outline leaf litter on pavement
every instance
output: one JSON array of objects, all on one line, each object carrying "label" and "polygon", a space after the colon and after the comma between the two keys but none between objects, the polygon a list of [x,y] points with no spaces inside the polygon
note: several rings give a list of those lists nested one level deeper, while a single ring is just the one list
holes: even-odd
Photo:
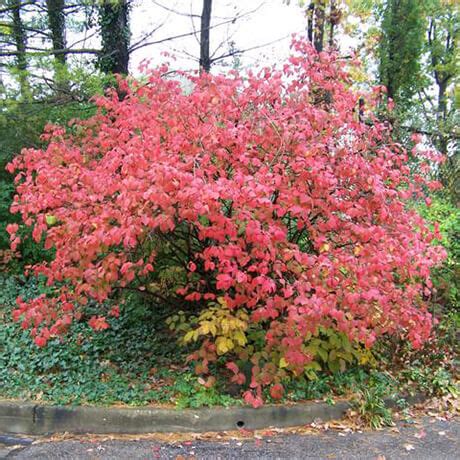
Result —
[{"label": "leaf litter on pavement", "polygon": [[[319,435],[329,432],[335,432],[341,437],[372,430],[359,423],[357,418],[347,417],[341,420],[324,422],[317,420],[306,425],[286,428],[279,428],[273,427],[255,430],[241,429],[229,431],[216,431],[197,433],[156,433],[134,434],[95,434],[79,435],[68,433],[56,434],[48,437],[36,438],[33,444],[64,441],[77,441],[94,444],[95,448],[89,447],[89,452],[103,450],[102,443],[109,441],[152,441],[163,444],[171,444],[179,448],[193,450],[195,443],[201,441],[211,441],[226,444],[233,443],[241,447],[245,441],[253,441],[256,447],[262,447],[263,443],[280,442],[276,439],[283,435]],[[417,431],[412,435],[413,441],[403,444],[403,448],[408,452],[416,449],[416,442],[421,440],[427,435],[422,425],[421,417],[429,417],[429,424],[438,421],[448,421],[459,415],[458,404],[448,398],[435,398],[402,411],[394,411],[394,417],[399,426],[413,426]],[[402,434],[397,425],[387,428],[390,433],[397,435]],[[155,455],[159,456],[161,446],[152,446]],[[439,436],[446,436],[446,431],[438,431]],[[175,458],[194,458],[189,455]]]}]

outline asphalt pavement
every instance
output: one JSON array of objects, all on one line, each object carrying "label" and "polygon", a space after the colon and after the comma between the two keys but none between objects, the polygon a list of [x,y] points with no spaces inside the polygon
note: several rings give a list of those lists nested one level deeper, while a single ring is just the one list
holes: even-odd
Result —
[{"label": "asphalt pavement", "polygon": [[16,436],[0,436],[0,458],[29,459],[86,459],[90,460],[117,459],[174,459],[178,460],[205,459],[350,459],[396,460],[403,459],[431,460],[444,459],[460,459],[460,419],[447,420],[440,417],[426,417],[409,422],[400,422],[395,426],[376,431],[359,432],[343,429],[320,429],[302,434],[298,434],[288,431],[247,433],[243,436],[230,436],[220,432],[209,436],[205,439],[191,436],[168,442],[160,439],[104,439],[85,436],[69,439],[49,438],[43,437],[32,439]]}]

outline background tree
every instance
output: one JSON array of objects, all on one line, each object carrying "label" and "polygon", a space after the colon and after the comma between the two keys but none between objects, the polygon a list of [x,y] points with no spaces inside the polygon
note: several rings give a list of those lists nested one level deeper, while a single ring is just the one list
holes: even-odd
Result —
[{"label": "background tree", "polygon": [[66,54],[63,52],[66,47],[65,23],[64,0],[46,0],[48,21],[49,28],[51,33],[51,37],[53,48],[53,53],[57,62],[63,65],[66,63]]},{"label": "background tree", "polygon": [[[314,46],[317,51],[322,51],[325,45],[331,47],[335,46],[334,40],[338,25],[343,14],[343,10],[349,7],[346,1],[334,0],[311,0],[307,2],[304,0],[299,0],[299,5],[305,9],[306,25],[307,38]],[[290,4],[290,0],[286,0],[286,4]]]},{"label": "background tree", "polygon": [[391,118],[396,126],[404,127],[400,135],[414,132],[418,132],[426,135],[428,140],[445,156],[446,161],[440,172],[440,177],[451,192],[458,197],[454,191],[458,169],[458,108],[455,103],[455,88],[458,78],[459,9],[456,3],[440,0],[386,0],[377,12],[381,18],[381,35],[378,56],[380,82],[387,87],[388,94],[395,102],[396,109]]},{"label": "background tree", "polygon": [[206,72],[209,72],[211,67],[210,48],[210,30],[211,22],[212,0],[203,0],[203,7],[201,17],[200,44],[200,69]]},{"label": "background tree", "polygon": [[[458,141],[460,134],[458,127],[460,122],[457,90],[458,92],[460,21],[459,6],[454,3],[440,0],[431,0],[427,8],[427,28],[425,46],[427,57],[424,63],[424,69],[426,73],[426,85],[419,94],[423,109],[422,114],[423,120],[434,132],[432,139],[437,149],[445,155],[446,161],[441,170],[441,178],[456,202],[460,201],[460,167]],[[430,91],[430,85],[435,87],[434,91]]]},{"label": "background tree", "polygon": [[129,58],[130,28],[129,25],[129,0],[103,0],[99,8],[99,20],[102,48],[99,59],[99,67],[103,72],[107,73],[128,74]]},{"label": "background tree", "polygon": [[[255,8],[249,10],[233,11],[228,15],[219,17],[219,21],[212,22],[213,6],[212,0],[204,0],[201,4],[201,10],[199,14],[194,10],[178,9],[170,7],[158,1],[154,1],[155,5],[164,10],[177,16],[188,17],[192,26],[193,34],[183,34],[180,38],[193,35],[197,42],[199,49],[198,53],[195,53],[181,49],[174,48],[174,53],[181,55],[197,63],[200,71],[209,72],[212,66],[219,63],[224,67],[233,66],[239,62],[240,57],[250,50],[263,48],[279,40],[274,40],[267,43],[261,43],[244,49],[238,46],[233,38],[234,26],[243,19],[248,18],[264,6],[264,2],[259,3]],[[227,28],[226,32],[216,45],[212,47],[210,38],[211,30]],[[231,63],[226,61],[230,59],[234,61]]]},{"label": "background tree", "polygon": [[15,53],[16,67],[20,84],[21,92],[22,97],[26,97],[30,90],[26,73],[27,73],[27,63],[26,54],[27,38],[24,24],[21,15],[21,0],[9,0],[8,4],[12,20],[11,29],[7,29],[8,37],[11,32],[11,37],[15,47]]},{"label": "background tree", "polygon": [[47,0],[46,4],[47,10],[48,25],[50,32],[54,58],[53,66],[54,68],[55,91],[64,92],[69,92],[68,79],[67,56],[64,51],[66,48],[66,23],[65,4],[64,0]]},{"label": "background tree", "polygon": [[383,7],[381,26],[381,40],[379,50],[379,74],[380,82],[387,87],[388,96],[400,106],[407,104],[416,92],[420,77],[420,64],[425,26],[424,9],[424,2],[419,0],[387,0]]}]

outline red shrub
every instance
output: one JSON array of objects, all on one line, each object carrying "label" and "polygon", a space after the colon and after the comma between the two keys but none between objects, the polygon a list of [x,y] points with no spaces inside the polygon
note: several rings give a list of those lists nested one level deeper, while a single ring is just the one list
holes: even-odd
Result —
[{"label": "red shrub", "polygon": [[[295,41],[296,53],[280,71],[267,69],[244,79],[238,75],[189,77],[194,85],[190,94],[185,94],[177,82],[163,78],[164,67],[151,73],[147,84],[120,81],[128,95],[122,102],[114,91],[107,97],[96,98],[99,114],[86,121],[77,121],[68,129],[51,126],[43,137],[50,141],[46,150],[25,149],[9,166],[10,171],[17,170],[17,194],[12,210],[20,213],[38,242],[44,236],[46,248],[55,248],[54,261],[33,268],[48,277],[49,285],[58,284],[56,297],[43,296],[26,303],[19,299],[16,314],[32,331],[41,346],[50,336],[61,333],[91,297],[101,303],[122,287],[136,288],[170,300],[185,311],[201,312],[217,298],[230,312],[247,311],[250,325],[256,324],[265,331],[263,352],[252,355],[253,369],[251,388],[258,389],[256,397],[247,392],[245,399],[259,405],[260,385],[276,383],[271,396],[282,397],[279,376],[288,369],[298,375],[311,360],[304,342],[319,326],[335,329],[370,347],[381,334],[404,334],[416,348],[428,338],[432,321],[425,304],[430,289],[429,269],[443,258],[442,250],[431,245],[434,236],[422,219],[405,204],[407,199],[421,194],[422,177],[410,174],[407,151],[392,141],[390,129],[368,114],[368,123],[360,122],[355,109],[360,95],[352,91],[343,63],[330,53],[318,55],[303,41]],[[164,265],[158,266],[158,257],[171,258],[180,272],[173,291],[159,291],[154,285]],[[202,330],[203,348],[196,356],[205,372],[209,361],[217,358],[213,331]],[[95,329],[107,328],[104,309],[90,320]],[[218,354],[251,358],[243,345]],[[367,106],[371,112],[377,96],[366,95]],[[13,246],[18,244],[15,227],[10,229]],[[236,380],[246,380],[232,363]]]}]

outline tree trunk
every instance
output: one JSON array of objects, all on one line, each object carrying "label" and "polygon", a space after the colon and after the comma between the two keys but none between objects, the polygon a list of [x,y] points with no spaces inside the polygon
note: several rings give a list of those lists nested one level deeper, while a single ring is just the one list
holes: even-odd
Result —
[{"label": "tree trunk", "polygon": [[22,97],[26,96],[30,91],[30,89],[27,77],[27,65],[26,50],[27,38],[21,16],[21,0],[9,0],[9,5],[11,8],[13,24],[13,28],[12,31],[17,53],[16,56],[16,66],[19,72],[19,81]]},{"label": "tree trunk", "polygon": [[314,21],[314,15],[315,5],[314,0],[312,0],[309,5],[308,9],[307,10],[307,36],[310,43],[313,43],[313,39]]},{"label": "tree trunk", "polygon": [[447,115],[447,102],[446,93],[449,79],[447,78],[443,78],[445,79],[439,79],[438,86],[438,120],[441,121],[441,120],[445,120]]},{"label": "tree trunk", "polygon": [[440,181],[449,192],[451,196],[455,197],[458,201],[458,192],[456,192],[456,185],[458,185],[458,178],[456,178],[456,174],[455,155],[451,156],[448,155],[449,137],[445,132],[445,126],[444,126],[447,116],[447,100],[446,95],[448,83],[448,79],[446,78],[442,79],[436,71],[436,79],[438,86],[437,114],[436,115],[439,134],[437,141],[435,144],[438,150],[446,159],[445,163],[441,165],[440,172]]},{"label": "tree trunk", "polygon": [[211,67],[210,50],[210,28],[211,20],[212,0],[203,0],[203,6],[201,18],[200,45],[200,58],[199,62],[200,68],[200,72],[209,72]]},{"label": "tree trunk", "polygon": [[99,8],[99,20],[101,32],[102,48],[101,54],[99,58],[99,67],[103,72],[107,73],[128,74],[129,54],[130,31],[129,24],[129,13],[128,0],[119,0],[116,2],[109,0],[104,0]]},{"label": "tree trunk", "polygon": [[329,46],[331,49],[334,45],[334,38],[335,26],[339,23],[341,15],[341,13],[338,7],[337,8],[336,0],[331,0],[330,4],[329,25],[330,26],[329,31]]},{"label": "tree trunk", "polygon": [[[64,0],[46,0],[48,20],[48,22],[52,38],[53,50],[61,50],[66,48],[65,25]],[[55,58],[58,63],[65,65],[66,61],[66,53],[54,53]]]},{"label": "tree trunk", "polygon": [[317,52],[321,52],[323,49],[324,34],[325,20],[325,0],[318,0],[315,10],[315,14],[314,37],[314,46]]},{"label": "tree trunk", "polygon": [[437,117],[437,121],[438,127],[440,134],[438,145],[438,149],[442,154],[447,156],[448,144],[448,137],[443,133],[444,123],[447,117],[447,100],[446,95],[448,83],[448,79],[437,79],[438,83],[438,98]]},{"label": "tree trunk", "polygon": [[[449,186],[450,180],[450,173],[455,170],[453,161],[448,155],[449,136],[444,132],[448,109],[447,90],[450,83],[455,74],[448,71],[449,54],[454,55],[454,48],[452,47],[451,36],[449,32],[446,33],[445,43],[440,43],[440,36],[442,36],[437,29],[437,24],[435,20],[431,19],[429,24],[428,33],[428,43],[430,47],[431,61],[435,81],[438,87],[437,106],[436,120],[438,128],[439,134],[436,144],[437,149],[446,157],[446,162],[441,169],[441,179],[444,184]],[[444,55],[438,53],[441,46],[444,48]]]}]

